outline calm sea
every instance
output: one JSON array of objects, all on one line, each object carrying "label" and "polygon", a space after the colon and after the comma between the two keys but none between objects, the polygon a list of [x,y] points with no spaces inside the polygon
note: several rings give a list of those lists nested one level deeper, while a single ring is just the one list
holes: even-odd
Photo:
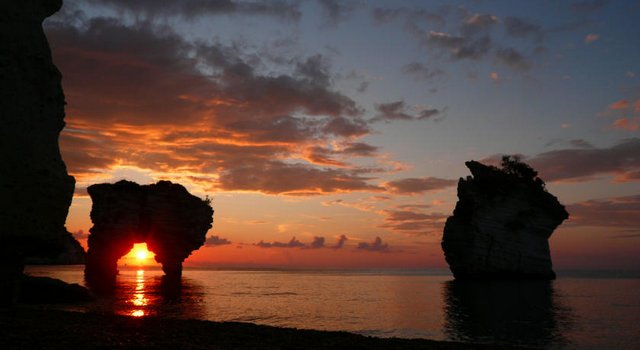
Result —
[{"label": "calm sea", "polygon": [[[604,278],[584,276],[562,277],[552,282],[509,282],[463,283],[454,281],[447,271],[345,271],[185,270],[181,287],[168,286],[157,269],[121,269],[114,294],[100,297],[98,301],[88,305],[74,306],[74,310],[108,312],[143,317],[150,315],[178,318],[191,318],[216,321],[238,321],[277,326],[324,330],[340,330],[381,337],[426,338],[440,340],[513,344],[544,348],[585,348],[640,349],[640,278]],[[29,274],[58,278],[68,282],[84,284],[82,266],[34,266],[26,268]]]}]

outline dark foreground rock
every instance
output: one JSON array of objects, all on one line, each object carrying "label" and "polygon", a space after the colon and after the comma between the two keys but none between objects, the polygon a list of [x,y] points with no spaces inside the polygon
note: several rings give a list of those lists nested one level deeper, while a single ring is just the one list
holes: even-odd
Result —
[{"label": "dark foreground rock", "polygon": [[58,254],[54,256],[27,256],[25,259],[25,265],[84,265],[86,253],[80,243],[75,239],[71,233],[66,232],[62,244],[62,251]]},{"label": "dark foreground rock", "polygon": [[49,255],[58,253],[65,234],[64,225],[74,190],[75,179],[68,175],[59,150],[58,137],[64,126],[64,96],[61,84],[61,74],[53,64],[50,49],[42,28],[42,21],[60,9],[62,0],[40,0],[16,1],[2,0],[0,4],[0,106],[2,126],[0,130],[0,185],[2,189],[0,200],[0,304],[12,302],[15,297],[14,291],[23,267],[22,257],[32,255]]},{"label": "dark foreground rock", "polygon": [[0,349],[75,349],[120,348],[134,349],[147,348],[176,349],[425,349],[508,349],[513,348],[508,346],[453,343],[419,339],[385,339],[369,337],[343,332],[333,332],[280,328],[243,323],[166,319],[152,317],[144,318],[133,318],[124,316],[31,309],[25,308],[0,310]]},{"label": "dark foreground rock", "polygon": [[164,181],[149,185],[141,185],[125,180],[112,184],[100,184],[89,186],[88,192],[93,202],[91,213],[91,219],[94,225],[90,230],[85,271],[88,281],[102,283],[115,279],[117,272],[117,260],[131,250],[134,244],[145,242],[149,250],[155,253],[155,260],[160,263],[165,274],[173,278],[180,278],[182,271],[182,263],[194,250],[198,249],[204,244],[207,231],[212,227],[213,211],[208,200],[203,200],[190,194],[183,186]]},{"label": "dark foreground rock", "polygon": [[29,304],[66,304],[71,303],[86,302],[95,300],[88,289],[77,284],[70,284],[57,279],[45,277],[39,277],[24,275],[21,280],[20,292],[18,298],[18,303]]},{"label": "dark foreground rock", "polygon": [[546,191],[543,181],[537,177],[537,172],[518,160],[505,157],[501,169],[472,161],[465,163],[473,175],[458,181],[458,200],[453,215],[449,217],[445,225],[442,244],[446,259],[456,279],[554,279],[548,239],[556,228],[568,217],[568,213],[555,197]]}]

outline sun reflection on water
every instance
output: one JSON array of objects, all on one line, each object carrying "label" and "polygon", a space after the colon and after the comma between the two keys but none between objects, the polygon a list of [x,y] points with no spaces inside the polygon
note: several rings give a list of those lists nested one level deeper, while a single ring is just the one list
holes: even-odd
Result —
[{"label": "sun reflection on water", "polygon": [[[143,307],[148,305],[149,301],[146,296],[145,284],[144,277],[144,270],[136,270],[136,281],[135,292],[129,302],[137,307]],[[130,315],[136,317],[141,317],[146,315],[145,310],[138,308],[136,308],[131,311]]]}]

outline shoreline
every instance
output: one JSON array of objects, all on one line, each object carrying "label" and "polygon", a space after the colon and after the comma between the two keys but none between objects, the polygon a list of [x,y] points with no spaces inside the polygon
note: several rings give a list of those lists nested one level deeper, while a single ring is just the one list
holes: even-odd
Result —
[{"label": "shoreline", "polygon": [[277,327],[237,322],[220,322],[163,318],[151,316],[138,318],[113,314],[87,313],[56,310],[39,307],[21,305],[8,308],[0,308],[0,349],[38,348],[43,349],[81,349],[102,347],[109,348],[170,348],[193,349],[497,349],[516,349],[517,347],[492,344],[483,344],[461,343],[423,339],[378,338],[340,331],[324,331]]}]

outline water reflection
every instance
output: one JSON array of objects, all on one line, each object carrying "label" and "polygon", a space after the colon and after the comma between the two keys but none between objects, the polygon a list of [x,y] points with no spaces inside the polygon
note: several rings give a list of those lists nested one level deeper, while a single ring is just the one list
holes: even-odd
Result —
[{"label": "water reflection", "polygon": [[564,335],[571,326],[570,311],[559,304],[552,282],[546,281],[454,281],[444,283],[445,332],[449,339],[470,342],[504,343],[540,347],[561,347],[568,342]]},{"label": "water reflection", "polygon": [[137,270],[136,273],[136,281],[135,292],[132,297],[129,301],[134,307],[129,315],[136,317],[141,317],[146,315],[146,314],[143,308],[148,305],[149,301],[145,296],[146,291],[145,288],[144,274],[144,270]]},{"label": "water reflection", "polygon": [[121,271],[111,286],[105,283],[97,286],[91,285],[92,291],[99,296],[99,302],[94,305],[94,311],[105,312],[114,312],[135,317],[154,316],[185,318],[204,318],[204,305],[203,301],[204,289],[201,285],[187,278],[168,278],[159,270],[152,270],[139,269]]}]

